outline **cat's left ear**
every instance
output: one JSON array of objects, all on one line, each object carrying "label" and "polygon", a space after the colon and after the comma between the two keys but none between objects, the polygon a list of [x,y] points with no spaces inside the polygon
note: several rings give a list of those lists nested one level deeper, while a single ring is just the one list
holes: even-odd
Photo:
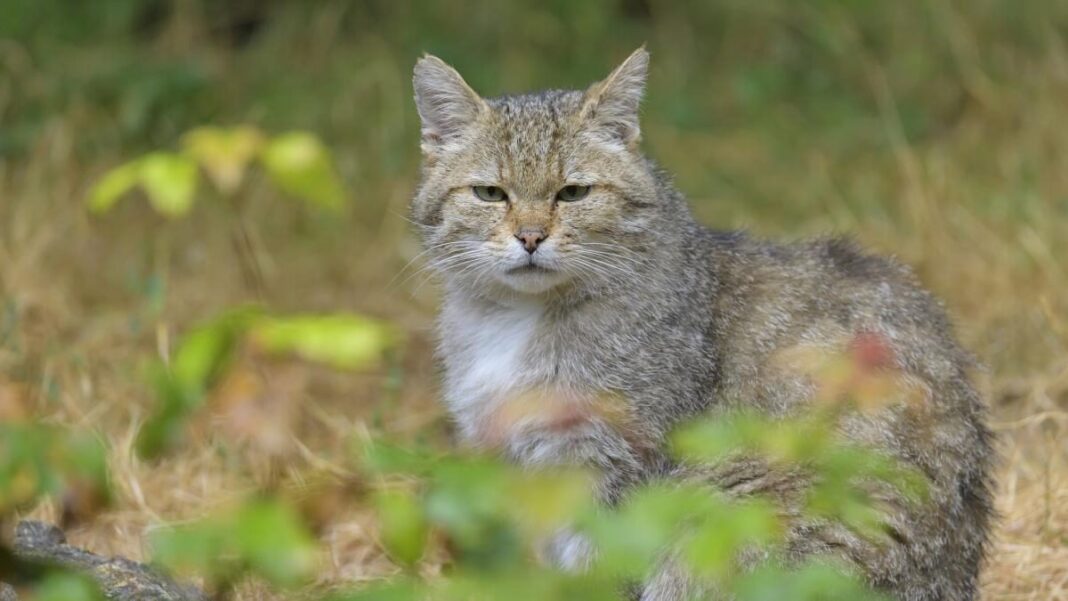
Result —
[{"label": "cat's left ear", "polygon": [[585,103],[582,110],[582,118],[588,120],[593,127],[630,148],[635,147],[640,140],[639,109],[646,83],[649,59],[649,54],[644,45],[635,51],[605,79],[592,85],[585,93]]}]

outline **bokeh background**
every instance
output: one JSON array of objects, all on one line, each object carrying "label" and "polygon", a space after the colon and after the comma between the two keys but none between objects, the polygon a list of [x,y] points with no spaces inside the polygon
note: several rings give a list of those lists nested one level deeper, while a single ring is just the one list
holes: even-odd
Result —
[{"label": "bokeh background", "polygon": [[[104,551],[144,558],[143,534],[159,524],[199,516],[254,488],[270,473],[333,467],[354,431],[447,443],[449,427],[435,401],[436,370],[431,356],[437,288],[415,259],[420,249],[404,213],[418,175],[418,120],[411,99],[410,68],[424,51],[449,61],[484,95],[557,87],[582,87],[602,76],[642,42],[653,54],[643,121],[646,151],[673,172],[703,223],[789,239],[838,232],[913,265],[923,282],[944,299],[962,338],[989,368],[985,378],[1001,452],[998,506],[1002,513],[983,583],[986,599],[1068,599],[1068,143],[1068,3],[1058,0],[748,1],[584,0],[414,2],[410,0],[219,1],[199,0],[6,0],[0,4],[0,395],[31,407],[48,421],[91,430],[107,441],[116,497],[114,506],[72,532],[73,541]],[[297,363],[271,366],[270,420],[285,422],[296,444],[281,464],[261,465],[254,444],[243,452],[221,449],[210,421],[188,446],[159,462],[139,462],[131,449],[136,430],[156,402],[144,378],[145,361],[166,354],[176,338],[196,322],[248,301],[282,312],[355,311],[389,320],[405,334],[404,358],[354,375]],[[269,132],[311,130],[331,148],[350,202],[341,213],[308,208],[254,176],[245,183],[240,209],[262,273],[252,282],[235,257],[232,206],[205,193],[186,219],[163,219],[134,196],[106,215],[90,215],[84,203],[91,186],[106,170],[150,150],[176,148],[183,133],[199,125],[251,124]],[[392,570],[375,541],[373,518],[360,506],[325,507],[320,536],[330,555],[325,581],[371,580]],[[55,504],[45,502],[29,515],[55,517]],[[247,598],[266,595],[250,583]]]}]

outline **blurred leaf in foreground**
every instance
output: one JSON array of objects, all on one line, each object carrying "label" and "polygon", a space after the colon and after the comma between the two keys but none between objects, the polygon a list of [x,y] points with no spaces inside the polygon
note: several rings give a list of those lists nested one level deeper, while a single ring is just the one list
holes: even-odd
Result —
[{"label": "blurred leaf in foreground", "polygon": [[139,173],[140,165],[139,161],[131,161],[109,171],[94,185],[89,195],[88,204],[90,210],[95,213],[103,213],[109,211],[121,197],[133,189],[139,182]]},{"label": "blurred leaf in foreground", "polygon": [[254,308],[245,308],[232,311],[192,331],[181,340],[168,366],[161,362],[154,364],[151,374],[159,400],[156,412],[144,425],[139,435],[137,447],[142,457],[155,457],[173,445],[181,436],[183,427],[192,413],[203,406],[207,394],[223,381],[239,348],[248,341],[257,347],[271,353],[290,353],[307,360],[343,369],[353,369],[373,366],[398,338],[393,328],[385,322],[354,314],[310,315],[287,317],[270,316]]},{"label": "blurred leaf in foreground", "polygon": [[228,366],[234,355],[240,338],[259,313],[253,309],[242,309],[230,312],[192,331],[184,337],[175,351],[169,366],[158,362],[152,368],[152,377],[159,401],[156,412],[144,425],[138,435],[137,450],[142,457],[155,457],[172,445],[180,438],[182,426],[190,413],[202,405],[206,393]]},{"label": "blurred leaf in foreground", "polygon": [[384,322],[353,314],[311,315],[288,317],[271,317],[260,320],[253,327],[251,334],[253,341],[269,352],[286,352],[293,353],[307,360],[323,363],[342,369],[357,369],[376,363],[384,351],[391,347],[396,337],[392,328]]},{"label": "blurred leaf in foreground", "polygon": [[841,565],[818,559],[814,559],[801,566],[791,569],[766,565],[740,577],[733,588],[737,601],[778,601],[785,598],[794,601],[889,601],[887,597],[868,588],[862,580]]},{"label": "blurred leaf in foreground", "polygon": [[154,152],[109,171],[93,188],[88,199],[88,206],[94,213],[103,213],[111,209],[121,197],[138,185],[142,187],[152,207],[163,216],[173,218],[184,216],[192,207],[198,182],[196,163],[191,159],[180,154],[165,152]]},{"label": "blurred leaf in foreground", "polygon": [[104,601],[104,597],[94,583],[86,577],[69,573],[58,572],[48,575],[38,584],[34,587],[29,597],[29,601]]},{"label": "blurred leaf in foreground", "polygon": [[696,574],[712,578],[719,582],[729,582],[736,566],[735,561],[746,549],[767,549],[779,541],[783,531],[783,525],[773,506],[769,503],[754,500],[729,502],[716,498],[717,507],[692,516],[690,521],[694,525],[682,540],[682,554]]},{"label": "blurred leaf in foreground", "polygon": [[392,581],[376,583],[359,590],[336,592],[326,597],[323,601],[413,601],[417,600],[426,601],[430,598],[425,591],[426,585],[416,580],[402,579],[397,579]]},{"label": "blurred leaf in foreground", "polygon": [[623,575],[641,579],[669,545],[695,525],[695,519],[718,507],[709,490],[697,487],[660,485],[639,489],[614,511],[593,515],[586,527],[600,553],[596,567],[604,573]]},{"label": "blurred leaf in foreground", "polygon": [[195,162],[187,157],[176,153],[154,152],[140,159],[139,178],[151,205],[161,214],[172,219],[183,216],[191,209],[198,181],[198,174]]},{"label": "blurred leaf in foreground", "polygon": [[294,132],[278,136],[271,140],[263,150],[262,161],[273,181],[284,191],[310,203],[332,210],[339,210],[346,204],[347,198],[340,179],[335,170],[330,153],[318,138],[306,132]]},{"label": "blurred leaf in foreground", "polygon": [[260,131],[250,126],[239,126],[230,128],[210,127],[198,127],[182,137],[183,148],[186,154],[193,158],[205,171],[212,182],[221,193],[228,196],[234,193],[241,185],[248,165],[260,151],[264,143],[264,137]]},{"label": "blurred leaf in foreground", "polygon": [[317,553],[315,542],[297,513],[288,505],[274,499],[254,499],[228,512],[224,512],[198,522],[158,531],[151,536],[151,544],[156,562],[179,573],[196,573],[218,586],[233,582],[245,573],[251,573],[281,587],[293,587],[305,583],[314,575]]},{"label": "blurred leaf in foreground", "polygon": [[399,474],[425,476],[432,470],[436,462],[437,458],[428,453],[375,440],[364,444],[357,450],[362,466],[367,470],[379,476]]},{"label": "blurred leaf in foreground", "polygon": [[413,493],[403,490],[383,490],[376,495],[375,502],[379,519],[379,529],[383,545],[394,560],[405,566],[412,566],[422,557],[427,539],[428,529],[423,509]]},{"label": "blurred leaf in foreground", "polygon": [[96,438],[90,435],[32,423],[0,423],[0,515],[29,505],[42,496],[55,495],[65,503],[72,517],[81,518],[105,505],[110,499],[104,447]]}]

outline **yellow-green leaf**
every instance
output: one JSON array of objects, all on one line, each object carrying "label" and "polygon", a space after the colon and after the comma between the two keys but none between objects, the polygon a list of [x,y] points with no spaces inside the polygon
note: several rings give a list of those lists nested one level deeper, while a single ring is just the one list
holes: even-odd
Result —
[{"label": "yellow-green leaf", "polygon": [[533,534],[545,534],[564,526],[583,510],[593,506],[593,484],[588,474],[576,471],[556,470],[550,472],[544,471],[524,471],[514,475],[510,484],[512,502],[508,507],[509,512],[519,524],[523,526]]},{"label": "yellow-green leaf", "polygon": [[273,181],[284,191],[308,202],[330,209],[339,209],[346,203],[346,197],[341,181],[333,166],[331,157],[327,149],[317,137],[305,132],[294,132],[275,137],[263,150],[262,161]]},{"label": "yellow-green leaf", "polygon": [[139,162],[139,179],[148,197],[150,204],[162,215],[173,218],[180,217],[186,214],[192,206],[197,183],[197,165],[192,159],[175,153],[156,152],[145,156]]},{"label": "yellow-green leaf", "polygon": [[89,195],[87,203],[90,210],[95,213],[104,213],[111,209],[121,197],[130,191],[139,181],[140,161],[131,161],[109,171],[94,185]]},{"label": "yellow-green leaf", "polygon": [[418,501],[411,492],[400,490],[383,490],[376,495],[376,503],[381,539],[391,557],[396,561],[406,566],[413,566],[423,555],[428,530],[426,518]]},{"label": "yellow-green leaf", "polygon": [[233,534],[238,551],[252,570],[269,581],[281,586],[294,586],[304,583],[314,574],[317,553],[314,539],[297,513],[293,508],[276,500],[252,500],[233,517]]},{"label": "yellow-green leaf", "polygon": [[182,140],[184,151],[202,167],[218,190],[225,195],[233,194],[242,183],[248,165],[261,150],[265,139],[260,131],[250,126],[238,126],[233,128],[204,127],[196,128],[185,135]]},{"label": "yellow-green leaf", "polygon": [[230,581],[248,571],[278,586],[289,587],[305,583],[313,576],[318,554],[314,539],[298,513],[291,507],[275,498],[251,499],[240,506],[192,523],[155,531],[151,536],[150,544],[153,551],[153,562],[180,573],[195,573],[217,584]]},{"label": "yellow-green leaf", "polygon": [[48,575],[40,582],[34,586],[29,598],[33,601],[103,601],[104,597],[95,583],[85,576],[57,571]]},{"label": "yellow-green leaf", "polygon": [[262,347],[271,352],[292,352],[305,359],[323,363],[339,368],[357,369],[374,363],[381,357],[382,353],[393,345],[395,338],[394,330],[383,322],[359,315],[340,314],[320,316],[316,315],[266,318],[254,325],[251,334],[253,340]]}]

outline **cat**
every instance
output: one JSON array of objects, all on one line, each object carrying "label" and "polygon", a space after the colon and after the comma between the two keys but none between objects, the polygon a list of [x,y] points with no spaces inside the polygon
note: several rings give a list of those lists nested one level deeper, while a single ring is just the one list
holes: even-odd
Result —
[{"label": "cat", "polygon": [[[872,585],[903,601],[973,600],[991,519],[992,434],[986,425],[986,405],[972,382],[977,363],[955,340],[943,308],[900,263],[862,253],[853,243],[836,239],[780,244],[757,240],[744,233],[716,231],[698,225],[668,174],[641,153],[639,111],[650,58],[643,46],[604,79],[581,91],[555,90],[483,99],[445,62],[429,54],[416,63],[413,82],[421,124],[422,174],[410,211],[421,232],[430,265],[443,278],[439,355],[444,367],[444,398],[461,437],[469,444],[494,449],[523,466],[582,465],[598,472],[597,495],[611,505],[645,482],[686,477],[664,449],[666,437],[681,421],[742,407],[781,417],[806,406],[813,394],[812,381],[775,363],[780,352],[802,344],[839,351],[867,335],[886,342],[893,367],[923,389],[920,411],[893,405],[844,429],[849,438],[881,448],[929,477],[932,500],[921,509],[901,509],[893,517],[893,544],[878,548],[835,525],[796,525],[786,543],[791,557],[831,551],[854,562]],[[772,494],[799,484],[752,463],[738,462],[698,474],[722,490]],[[645,601],[676,601],[704,594],[680,569],[665,565],[639,593]],[[555,564],[574,569],[588,565],[594,551],[580,533],[564,533],[550,546]]]}]

